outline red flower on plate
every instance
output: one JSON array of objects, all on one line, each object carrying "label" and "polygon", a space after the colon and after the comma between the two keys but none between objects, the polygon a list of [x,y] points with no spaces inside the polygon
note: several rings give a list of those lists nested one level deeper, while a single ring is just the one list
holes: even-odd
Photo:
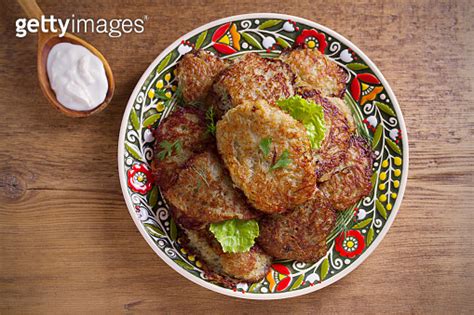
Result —
[{"label": "red flower on plate", "polygon": [[335,240],[335,249],[342,257],[352,258],[356,256],[361,254],[365,246],[364,236],[357,230],[351,230],[346,232],[341,232]]},{"label": "red flower on plate", "polygon": [[352,95],[355,101],[360,101],[360,105],[364,105],[366,102],[374,100],[378,94],[382,92],[384,88],[379,84],[381,84],[377,77],[369,73],[362,73],[356,75],[351,84],[350,89]]},{"label": "red flower on plate", "polygon": [[223,25],[216,29],[212,36],[213,47],[219,52],[223,54],[231,54],[236,52],[240,50],[240,41],[241,35],[238,33],[236,25],[230,22]]},{"label": "red flower on plate", "polygon": [[285,266],[281,264],[274,264],[270,267],[273,269],[278,272],[278,273],[286,276],[290,275],[290,270]]},{"label": "red flower on plate", "polygon": [[129,169],[127,173],[128,181],[128,185],[133,191],[141,194],[145,194],[152,189],[152,174],[150,169],[144,164],[134,164],[131,169]]},{"label": "red flower on plate", "polygon": [[310,48],[312,48],[317,47],[320,52],[324,53],[326,46],[327,48],[327,43],[325,35],[316,31],[315,29],[306,29],[302,31],[300,35],[296,38],[295,43],[297,46],[304,45]]},{"label": "red flower on plate", "polygon": [[266,280],[267,280],[269,284],[269,288],[271,292],[281,292],[285,290],[290,284],[292,279],[290,270],[285,266],[281,264],[274,264],[270,267],[272,268],[266,276]]}]

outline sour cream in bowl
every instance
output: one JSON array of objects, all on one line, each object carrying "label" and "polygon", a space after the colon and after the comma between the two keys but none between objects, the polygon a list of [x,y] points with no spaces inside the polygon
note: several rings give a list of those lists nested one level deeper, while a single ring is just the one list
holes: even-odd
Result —
[{"label": "sour cream in bowl", "polygon": [[48,55],[47,64],[47,72],[51,87],[56,95],[57,101],[67,108],[76,111],[89,111],[97,107],[104,102],[109,88],[106,74],[104,66],[101,60],[88,49],[80,45],[63,42],[54,45]]}]

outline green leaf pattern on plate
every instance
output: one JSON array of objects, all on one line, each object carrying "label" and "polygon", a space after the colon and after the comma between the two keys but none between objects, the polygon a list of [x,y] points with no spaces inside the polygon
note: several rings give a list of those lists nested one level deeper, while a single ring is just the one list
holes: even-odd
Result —
[{"label": "green leaf pattern on plate", "polygon": [[134,129],[139,129],[140,125],[140,123],[138,117],[134,108],[132,108],[130,116],[130,120]]},{"label": "green leaf pattern on plate", "polygon": [[203,44],[206,38],[208,32],[206,31],[205,31],[201,33],[198,38],[195,45],[195,49],[199,49]]},{"label": "green leaf pattern on plate", "polygon": [[171,52],[161,61],[156,70],[157,74],[158,73],[162,72],[164,68],[168,65],[173,55],[173,53]]},{"label": "green leaf pattern on plate", "polygon": [[292,46],[286,41],[286,40],[281,37],[277,37],[276,40],[277,43],[283,48],[288,48]]},{"label": "green leaf pattern on plate", "polygon": [[128,151],[131,156],[140,161],[142,160],[141,154],[136,146],[133,145],[128,143],[125,143],[126,150]]},{"label": "green leaf pattern on plate", "polygon": [[264,22],[263,22],[258,28],[262,30],[273,27],[278,25],[283,21],[279,20],[268,20]]},{"label": "green leaf pattern on plate", "polygon": [[299,275],[301,276],[298,276],[296,280],[294,282],[290,288],[290,290],[294,290],[300,287],[303,282],[304,278],[304,275]]},{"label": "green leaf pattern on plate", "polygon": [[361,70],[368,69],[368,66],[364,64],[358,63],[350,63],[346,65],[349,69],[356,71]]},{"label": "green leaf pattern on plate", "polygon": [[389,115],[395,117],[396,115],[394,111],[391,107],[386,104],[381,102],[375,101],[375,104],[380,110]]},{"label": "green leaf pattern on plate", "polygon": [[253,36],[246,32],[242,32],[241,34],[243,39],[249,44],[254,47],[258,49],[262,49],[262,47],[261,45]]},{"label": "green leaf pattern on plate", "polygon": [[353,226],[353,229],[360,229],[365,227],[372,222],[372,218],[368,218],[368,219],[361,221]]},{"label": "green leaf pattern on plate", "polygon": [[143,122],[143,126],[146,127],[152,126],[154,123],[158,121],[161,115],[159,114],[153,114],[146,118]]},{"label": "green leaf pattern on plate", "polygon": [[165,234],[161,228],[155,225],[147,223],[144,224],[144,225],[150,235],[154,236],[159,238],[165,236]]},{"label": "green leaf pattern on plate", "polygon": [[322,263],[320,271],[320,279],[323,280],[325,279],[328,273],[329,269],[329,263],[328,258],[325,258]]},{"label": "green leaf pattern on plate", "polygon": [[158,198],[158,189],[155,185],[155,187],[153,187],[149,194],[149,204],[152,208],[153,207],[157,204]]},{"label": "green leaf pattern on plate", "polygon": [[379,124],[376,129],[372,142],[372,149],[375,149],[378,145],[382,136],[383,128],[384,127],[380,124]]},{"label": "green leaf pattern on plate", "polygon": [[398,154],[402,155],[401,154],[401,150],[399,146],[394,142],[388,138],[386,140],[388,145],[392,150]]}]

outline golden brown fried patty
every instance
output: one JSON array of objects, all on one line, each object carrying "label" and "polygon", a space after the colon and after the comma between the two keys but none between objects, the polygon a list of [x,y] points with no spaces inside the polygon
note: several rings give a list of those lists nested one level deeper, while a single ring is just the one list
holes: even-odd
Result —
[{"label": "golden brown fried patty", "polygon": [[270,255],[278,259],[292,259],[305,262],[317,261],[327,253],[326,238],[334,227],[336,220],[335,212],[331,209],[330,205],[321,193],[317,193],[313,199],[283,214],[276,214],[263,218],[259,223],[260,231],[260,235],[257,241],[264,251]]},{"label": "golden brown fried patty", "polygon": [[209,52],[198,50],[184,55],[177,67],[177,73],[178,85],[181,90],[183,97],[184,103],[191,103],[202,102],[206,97],[211,87],[215,77],[226,67],[226,63],[222,60]]},{"label": "golden brown fried patty", "polygon": [[343,165],[343,169],[333,175],[325,182],[320,185],[320,189],[331,202],[333,206],[336,210],[343,210],[351,206],[363,197],[367,196],[370,192],[372,187],[371,182],[372,169],[374,157],[373,153],[365,140],[359,136],[353,136],[350,142],[350,146]]},{"label": "golden brown fried patty", "polygon": [[188,246],[198,255],[200,259],[204,261],[207,268],[211,271],[220,274],[229,276],[233,278],[251,282],[256,282],[262,279],[266,274],[271,264],[272,258],[266,254],[255,244],[248,252],[240,253],[224,253],[220,245],[211,233],[206,229],[202,230],[184,230],[188,240]]},{"label": "golden brown fried patty", "polygon": [[284,51],[279,58],[289,65],[297,77],[296,84],[298,86],[308,86],[319,91],[323,96],[328,97],[334,96],[337,97],[342,97],[345,91],[347,76],[346,72],[333,61],[331,60],[316,49],[304,48],[300,47],[295,49]]},{"label": "golden brown fried patty", "polygon": [[342,99],[335,97],[330,97],[329,99],[328,97],[329,104],[330,103],[336,106],[345,116],[347,120],[349,128],[349,133],[354,133],[356,129],[356,127],[352,111],[345,101]]},{"label": "golden brown fried patty", "polygon": [[263,99],[269,102],[275,101],[281,98],[287,98],[294,95],[293,85],[295,77],[289,66],[280,60],[263,58],[255,53],[248,53],[234,61],[232,65],[220,73],[215,82],[210,93],[210,102],[215,108],[220,117],[227,111],[245,101],[254,101],[258,99]]},{"label": "golden brown fried patty", "polygon": [[344,113],[335,105],[327,99],[323,97],[315,90],[303,89],[299,88],[297,91],[303,98],[311,100],[323,107],[326,130],[325,137],[319,149],[314,152],[317,160],[316,169],[317,177],[320,182],[327,180],[332,173],[336,171],[339,165],[344,161],[345,155],[349,146],[350,138],[354,128],[351,128]]},{"label": "golden brown fried patty", "polygon": [[[156,182],[163,191],[173,185],[177,177],[179,170],[194,153],[203,151],[211,142],[211,137],[206,129],[205,115],[200,111],[195,109],[178,107],[162,122],[154,132],[155,139],[154,158],[152,163],[152,167]],[[164,158],[160,157],[160,153],[165,149],[159,144],[168,143],[175,143],[177,140],[181,146],[180,150],[173,149],[170,156]]]},{"label": "golden brown fried patty", "polygon": [[[241,189],[255,208],[267,213],[273,213],[282,212],[305,202],[311,198],[316,188],[315,164],[312,154],[309,140],[304,125],[285,112],[275,106],[271,106],[266,101],[247,102],[229,110],[217,124],[216,136],[218,149],[229,171],[235,185]],[[291,162],[284,167],[271,169],[283,155],[286,151]],[[270,152],[266,156],[259,146],[264,138],[271,139]]]},{"label": "golden brown fried patty", "polygon": [[174,185],[164,192],[164,196],[169,204],[174,216],[175,220],[185,227],[192,229],[198,229],[209,223],[217,222],[232,219],[250,219],[255,218],[259,215],[251,209],[247,204],[245,198],[241,192],[235,189],[229,176],[217,154],[210,151],[206,151],[193,157],[187,162],[185,167],[179,173],[178,178]]}]

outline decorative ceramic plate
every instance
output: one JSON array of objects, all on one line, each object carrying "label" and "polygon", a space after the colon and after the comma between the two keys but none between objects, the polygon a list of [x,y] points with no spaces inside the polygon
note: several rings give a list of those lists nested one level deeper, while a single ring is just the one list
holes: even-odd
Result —
[{"label": "decorative ceramic plate", "polygon": [[[196,29],[180,38],[163,51],[147,69],[132,93],[123,117],[118,146],[118,166],[122,190],[129,211],[137,227],[150,246],[172,268],[190,280],[208,289],[231,296],[254,299],[278,299],[297,296],[318,290],[342,278],[363,262],[378,245],[392,224],[402,199],[407,178],[408,164],[408,150],[407,135],[402,114],[394,94],[381,73],[368,57],[351,42],[332,30],[311,21],[292,16],[268,13],[261,13],[229,17],[212,22]],[[338,214],[338,224],[327,240],[328,251],[325,257],[314,263],[303,263],[295,261],[277,261],[263,280],[252,284],[241,283],[233,290],[208,281],[200,261],[180,246],[179,234],[159,190],[151,181],[150,162],[153,156],[152,148],[154,140],[150,129],[157,126],[176,105],[174,93],[176,89],[175,66],[182,56],[194,48],[198,48],[213,52],[223,58],[234,58],[252,51],[267,57],[277,57],[283,49],[304,42],[308,47],[319,50],[343,67],[349,75],[345,100],[351,106],[358,128],[358,132],[369,140],[376,155],[372,180],[373,188],[371,194],[349,209]],[[167,95],[168,101],[154,96]]]}]

